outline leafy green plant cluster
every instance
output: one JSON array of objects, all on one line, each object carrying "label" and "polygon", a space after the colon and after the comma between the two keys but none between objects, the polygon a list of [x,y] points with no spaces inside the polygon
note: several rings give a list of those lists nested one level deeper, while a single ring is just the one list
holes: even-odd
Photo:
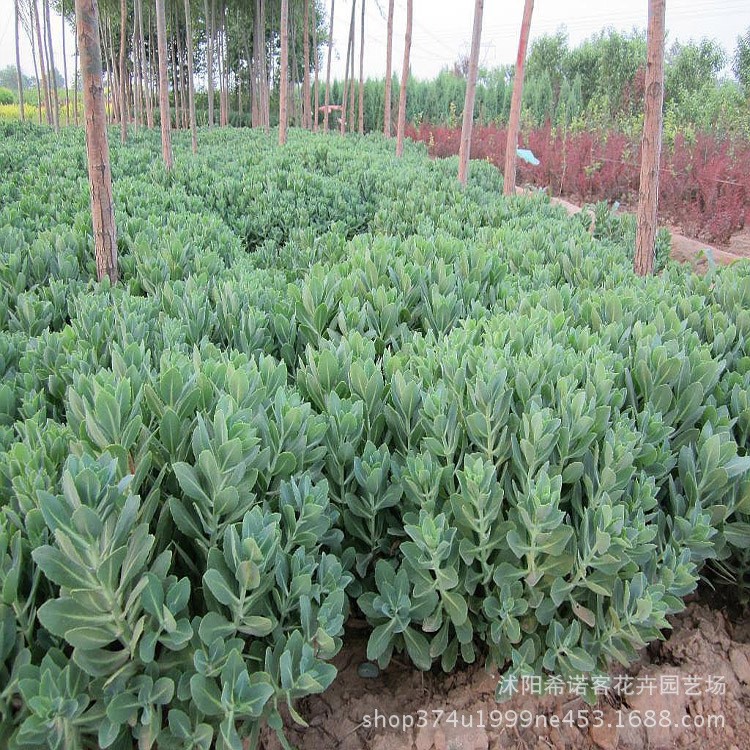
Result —
[{"label": "leafy green plant cluster", "polygon": [[140,132],[125,149],[112,143],[122,284],[96,286],[87,224],[88,198],[82,138],[65,132],[59,144],[41,129],[4,127],[0,151],[0,671],[0,744],[13,748],[243,748],[266,724],[283,735],[282,715],[303,723],[297,701],[330,686],[350,613],[365,617],[371,626],[367,655],[384,666],[401,651],[421,670],[483,660],[516,673],[599,671],[660,636],[702,575],[718,570],[747,581],[750,403],[750,267],[741,264],[700,278],[671,263],[657,277],[638,279],[630,271],[629,229],[605,216],[598,236],[541,197],[505,200],[495,168],[476,163],[468,190],[457,187],[453,164],[430,160],[414,146],[398,161],[385,140],[322,138],[294,132],[284,151],[259,133],[204,132],[198,157],[177,137],[177,168],[169,177],[156,166],[157,135]]}]

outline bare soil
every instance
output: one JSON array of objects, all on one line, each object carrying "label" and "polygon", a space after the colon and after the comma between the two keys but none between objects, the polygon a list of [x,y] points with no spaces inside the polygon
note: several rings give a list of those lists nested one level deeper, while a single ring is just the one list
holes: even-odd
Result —
[{"label": "bare soil", "polygon": [[[332,687],[321,696],[311,696],[297,706],[310,727],[302,728],[287,721],[287,735],[294,746],[306,750],[594,750],[663,750],[670,748],[717,750],[750,750],[750,616],[731,622],[725,612],[695,601],[673,619],[674,628],[663,643],[652,644],[627,671],[617,666],[610,674],[633,677],[628,695],[613,690],[600,697],[596,706],[588,706],[581,697],[569,692],[559,696],[518,695],[506,703],[497,704],[493,696],[498,677],[477,664],[448,675],[436,670],[426,674],[397,659],[376,678],[362,678],[357,671],[365,660],[366,640],[359,632],[348,633],[347,645],[335,660],[340,673]],[[268,732],[263,739],[264,750],[279,750],[281,744]],[[662,685],[677,684],[675,694],[662,693]],[[436,712],[444,711],[438,722]]]}]

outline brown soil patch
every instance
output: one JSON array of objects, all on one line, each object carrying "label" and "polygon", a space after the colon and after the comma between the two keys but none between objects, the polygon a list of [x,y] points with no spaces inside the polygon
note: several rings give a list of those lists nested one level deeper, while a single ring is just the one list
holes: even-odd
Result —
[{"label": "brown soil patch", "polygon": [[[616,666],[610,674],[630,677],[630,695],[609,693],[600,697],[596,706],[590,706],[571,692],[560,696],[518,695],[506,703],[496,704],[493,694],[498,677],[475,665],[449,675],[437,671],[422,674],[405,662],[394,660],[388,669],[372,680],[358,676],[358,669],[365,659],[366,642],[359,632],[348,633],[347,645],[336,660],[340,676],[325,694],[306,699],[297,707],[310,726],[305,729],[288,722],[288,736],[294,746],[303,750],[592,750],[629,750],[677,748],[715,750],[750,750],[750,617],[732,624],[723,612],[695,602],[674,619],[674,629],[666,642],[651,645],[627,671]],[[278,740],[266,732],[263,739],[264,750],[280,750]],[[666,685],[677,685],[676,693],[662,692]],[[437,711],[444,711],[441,720],[436,722]],[[503,711],[504,725],[500,725],[499,713]]]}]

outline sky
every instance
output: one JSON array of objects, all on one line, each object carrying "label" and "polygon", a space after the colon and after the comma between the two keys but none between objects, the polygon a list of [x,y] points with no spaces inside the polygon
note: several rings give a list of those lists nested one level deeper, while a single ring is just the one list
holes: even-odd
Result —
[{"label": "sky", "polygon": [[[414,0],[414,23],[411,56],[411,72],[420,79],[432,78],[470,50],[474,3],[470,0]],[[536,0],[532,21],[531,38],[553,33],[564,25],[572,46],[608,26],[624,31],[646,27],[648,0]],[[735,49],[737,36],[750,27],[750,0],[666,0],[667,43],[707,37],[717,39],[730,54]],[[485,0],[480,62],[484,68],[515,62],[524,0]],[[388,0],[366,0],[365,32],[365,76],[383,77],[386,51],[386,16]],[[333,76],[343,76],[352,0],[337,0],[333,31],[334,46]],[[0,0],[0,67],[15,65],[13,0]],[[403,52],[407,0],[395,0],[393,68],[400,75]],[[58,15],[52,22],[56,62],[61,70],[61,20]],[[22,33],[22,68],[27,75],[33,74],[30,42]],[[66,37],[70,74],[72,78],[74,41],[73,30],[68,30]],[[357,11],[357,46],[359,38],[359,11]]]}]

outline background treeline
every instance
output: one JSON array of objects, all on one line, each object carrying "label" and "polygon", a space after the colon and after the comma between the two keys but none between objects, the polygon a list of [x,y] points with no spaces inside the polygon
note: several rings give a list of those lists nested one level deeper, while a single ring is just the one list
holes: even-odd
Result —
[{"label": "background treeline", "polygon": [[[523,100],[523,124],[528,128],[550,125],[583,129],[614,126],[627,131],[640,131],[643,108],[646,49],[645,32],[623,33],[608,28],[575,47],[570,47],[565,30],[536,39],[531,45],[525,74]],[[748,28],[731,56],[714,40],[671,44],[666,59],[665,102],[665,135],[669,140],[672,131],[679,130],[690,132],[708,130],[734,135],[750,136],[750,32]],[[406,117],[417,126],[422,122],[460,127],[467,79],[467,64],[463,59],[431,81],[409,80]],[[475,104],[475,120],[482,125],[507,124],[513,85],[513,65],[480,71]],[[381,79],[366,82],[365,118],[366,130],[376,130],[382,128],[384,83]],[[340,87],[337,83],[333,92],[340,97]]]},{"label": "background treeline", "polygon": [[[641,128],[646,51],[645,32],[635,30],[626,34],[609,28],[572,47],[565,30],[538,38],[531,44],[525,76],[523,122],[527,129],[546,125],[576,129],[602,127],[637,133]],[[236,126],[275,125],[278,117],[279,25],[277,2],[208,0],[191,3],[197,124],[208,124],[211,119]],[[700,130],[750,138],[750,28],[738,37],[735,49],[728,53],[714,40],[675,42],[667,49],[665,89],[665,136],[669,142],[678,131],[690,137]],[[127,0],[126,73],[129,108],[136,108],[139,93],[143,119],[149,108],[158,122],[155,23],[149,4]],[[409,78],[406,119],[418,127],[423,122],[457,127],[461,121],[469,62],[462,58],[431,81]],[[177,127],[187,123],[187,66],[186,21],[180,0],[167,1],[167,19],[170,95]],[[514,65],[480,70],[475,105],[475,120],[481,125],[505,125],[510,109]],[[102,1],[103,57],[111,119],[118,118],[119,54],[121,7],[117,0]],[[290,114],[292,125],[303,125],[304,37],[304,0],[292,0],[290,7]],[[321,1],[308,0],[309,85],[318,69],[318,104],[324,103],[329,8]],[[383,130],[385,83],[382,78],[365,81],[364,122],[366,131]],[[12,66],[0,71],[0,106],[17,101],[16,70]],[[25,27],[33,38],[34,0],[19,0]],[[29,103],[38,102],[36,78],[26,75],[23,83]],[[75,88],[78,78],[55,71],[58,88]],[[341,104],[343,81],[334,81],[331,88],[331,104]],[[214,118],[209,111],[209,74],[213,82]],[[73,28],[72,8],[57,6]],[[397,77],[394,73],[393,99],[394,113],[398,91]]]}]

